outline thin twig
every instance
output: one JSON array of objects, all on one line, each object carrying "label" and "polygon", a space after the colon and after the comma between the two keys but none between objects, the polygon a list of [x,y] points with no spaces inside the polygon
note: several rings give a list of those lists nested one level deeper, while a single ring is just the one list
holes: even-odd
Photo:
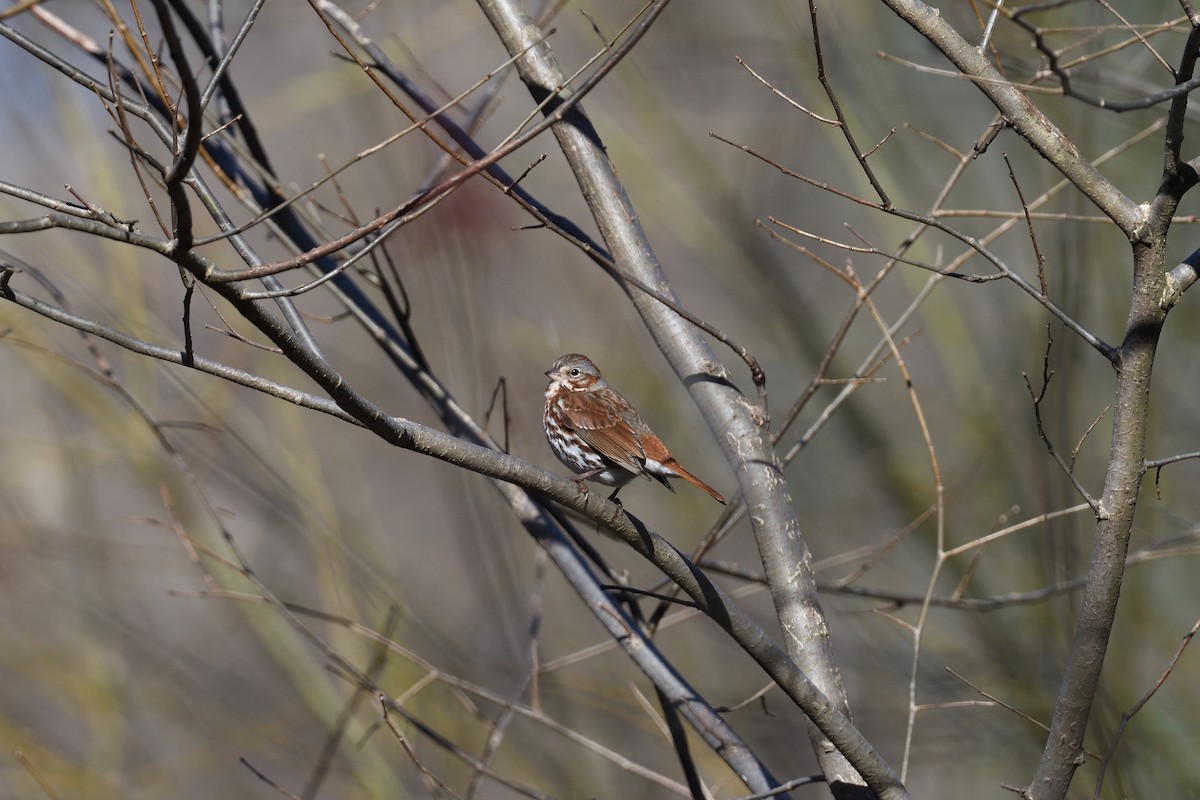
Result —
[{"label": "thin twig", "polygon": [[1016,192],[1026,221],[1028,234],[1032,245],[1036,261],[1041,297],[1044,301],[1050,298],[1044,270],[1045,259],[1040,249],[1030,214],[1029,209],[1007,153],[1003,153],[1002,156],[1008,169],[1008,174]]},{"label": "thin twig", "polygon": [[1128,724],[1145,706],[1165,683],[1172,673],[1186,649],[1200,630],[1200,620],[1198,620],[1184,636],[1164,670],[1156,681],[1131,708],[1122,713],[1120,722],[1107,749],[1101,758],[1093,796],[1095,800],[1099,800],[1107,770],[1115,755],[1118,746]]},{"label": "thin twig", "polygon": [[1039,437],[1049,453],[1072,484],[1076,491],[1092,509],[1098,519],[1105,519],[1109,514],[1094,497],[1083,486],[1075,475],[1071,467],[1058,452],[1045,430],[1041,414],[1041,405],[1045,397],[1051,379],[1054,373],[1050,366],[1050,353],[1053,342],[1049,327],[1047,325],[1047,345],[1043,358],[1042,384],[1039,392],[1035,392],[1027,374],[1022,372],[1032,402],[1036,426]]}]

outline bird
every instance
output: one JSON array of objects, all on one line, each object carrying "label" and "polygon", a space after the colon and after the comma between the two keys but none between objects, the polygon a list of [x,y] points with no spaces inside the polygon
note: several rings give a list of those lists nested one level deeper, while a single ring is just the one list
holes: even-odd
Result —
[{"label": "bird", "polygon": [[577,475],[573,479],[582,493],[589,492],[583,481],[589,480],[616,487],[609,499],[614,500],[622,487],[636,477],[655,479],[674,492],[668,478],[680,478],[694,485],[722,504],[727,502],[722,495],[681,466],[661,440],[626,399],[609,385],[593,362],[584,355],[573,353],[559,357],[545,374],[550,380],[545,393],[544,430],[548,441],[557,458]]}]

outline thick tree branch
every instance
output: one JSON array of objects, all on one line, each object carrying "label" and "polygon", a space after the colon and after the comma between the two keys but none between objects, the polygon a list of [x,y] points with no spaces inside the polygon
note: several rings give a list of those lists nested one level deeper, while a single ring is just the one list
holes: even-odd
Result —
[{"label": "thick tree branch", "polygon": [[[0,270],[0,297],[54,321],[107,340],[138,353],[201,371],[367,428],[393,444],[489,476],[511,504],[519,520],[547,551],[581,598],[642,670],[677,703],[677,708],[716,752],[757,792],[774,787],[778,784],[724,720],[679,676],[589,570],[534,493],[543,494],[601,524],[626,541],[680,584],[716,622],[743,642],[748,652],[792,695],[803,697],[810,706],[822,706],[822,697],[743,609],[710,581],[663,538],[624,513],[621,507],[593,495],[581,495],[573,482],[501,452],[383,412],[361,396],[331,368],[302,351],[278,321],[272,323],[252,304],[240,303],[244,314],[275,339],[287,356],[325,388],[342,397],[337,403],[198,356],[188,364],[181,352],[142,341],[16,290],[10,284],[12,269]],[[852,746],[870,746],[833,711],[828,724],[849,730],[841,738]]]},{"label": "thick tree branch", "polygon": [[[766,420],[730,382],[727,374],[697,331],[671,310],[627,284],[625,289],[669,363],[687,386],[738,476],[785,636],[787,651],[823,693],[821,706],[830,703],[848,720],[849,709],[831,648],[828,627],[817,596],[810,555],[803,540],[787,486],[766,429]],[[617,268],[678,302],[591,121],[578,106],[552,129],[575,175]],[[536,27],[514,0],[480,0],[480,4],[510,54],[529,51],[517,61],[519,73],[537,102],[562,90],[563,76],[546,42],[529,49],[539,35]],[[888,765],[841,747],[826,724],[810,717],[812,744],[836,796],[848,797],[860,790],[863,780],[881,797],[907,797],[907,793]],[[646,30],[667,3],[653,3],[638,28]]]}]

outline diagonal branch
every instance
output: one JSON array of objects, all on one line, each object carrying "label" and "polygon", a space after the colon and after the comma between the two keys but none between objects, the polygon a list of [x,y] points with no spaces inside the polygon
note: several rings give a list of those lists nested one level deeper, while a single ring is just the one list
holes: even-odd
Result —
[{"label": "diagonal branch", "polygon": [[1113,221],[1131,241],[1140,237],[1146,221],[1145,213],[1106,178],[1077,150],[1073,142],[1035,106],[1028,96],[1004,78],[981,51],[964,39],[941,14],[938,9],[918,0],[881,0],[894,12],[936,47],[989,98],[1012,128],[1068,179],[1090,200]]},{"label": "diagonal branch", "polygon": [[[811,561],[781,469],[765,429],[767,421],[738,392],[702,337],[668,308],[626,285],[627,293],[662,352],[687,387],[737,474],[762,557],[789,653],[805,672],[817,694],[798,704],[811,717],[810,738],[830,784],[838,794],[861,791],[864,780],[882,798],[908,797],[892,769],[871,750],[847,749],[841,730],[810,714],[833,712],[848,721],[849,711],[811,569]],[[553,131],[581,189],[616,265],[625,272],[676,300],[646,234],[593,125],[578,106],[554,124]],[[480,0],[480,5],[511,55],[525,50],[539,34],[536,27],[515,0]],[[554,93],[563,85],[563,75],[545,41],[517,60],[518,70],[536,102]],[[644,33],[666,6],[666,0],[656,0],[629,39],[633,41]]]},{"label": "diagonal branch", "polygon": [[[394,445],[464,467],[493,478],[524,526],[545,549],[595,616],[653,682],[664,690],[696,730],[754,790],[775,787],[775,779],[719,715],[679,675],[602,586],[536,495],[545,495],[607,527],[672,577],[711,618],[733,635],[787,692],[813,708],[830,705],[743,609],[659,535],[624,513],[621,507],[592,495],[581,495],[573,481],[551,474],[525,461],[402,418],[391,417],[365,399],[325,362],[311,358],[278,321],[265,314],[257,305],[226,297],[262,331],[275,340],[285,355],[338,400],[317,397],[200,357],[186,363],[180,351],[152,345],[12,288],[12,268],[0,270],[0,297],[56,321],[151,357],[192,368],[348,421],[370,430]],[[846,747],[870,747],[853,726],[831,707],[827,722],[844,733],[839,738]]]}]

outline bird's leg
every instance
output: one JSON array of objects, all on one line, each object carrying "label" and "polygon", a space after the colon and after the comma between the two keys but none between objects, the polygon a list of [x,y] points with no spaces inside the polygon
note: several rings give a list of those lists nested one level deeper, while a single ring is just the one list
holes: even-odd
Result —
[{"label": "bird's leg", "polygon": [[586,495],[589,494],[589,488],[586,486],[585,481],[594,477],[605,471],[607,468],[602,466],[581,473],[572,478],[582,494]]},{"label": "bird's leg", "polygon": [[618,485],[614,490],[608,497],[608,501],[616,503],[615,504],[619,507],[623,509],[623,503],[618,499],[617,495],[623,486]]}]

